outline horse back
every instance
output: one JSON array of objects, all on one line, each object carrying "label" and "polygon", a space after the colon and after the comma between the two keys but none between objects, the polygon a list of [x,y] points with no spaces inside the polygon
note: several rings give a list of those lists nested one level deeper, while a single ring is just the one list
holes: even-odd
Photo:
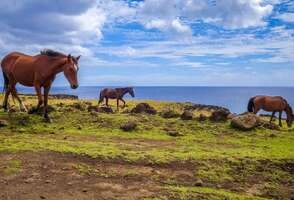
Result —
[{"label": "horse back", "polygon": [[111,98],[117,98],[117,94],[118,95],[116,90],[114,89],[109,88],[105,88],[100,92],[104,97]]},{"label": "horse back", "polygon": [[280,96],[256,96],[254,99],[254,104],[263,109],[267,111],[279,111],[284,109],[287,103],[286,102],[284,98]]},{"label": "horse back", "polygon": [[2,70],[6,72],[9,71],[9,70],[14,64],[17,59],[21,56],[25,55],[25,54],[18,52],[13,52],[8,54],[2,59],[1,64],[1,66]]}]

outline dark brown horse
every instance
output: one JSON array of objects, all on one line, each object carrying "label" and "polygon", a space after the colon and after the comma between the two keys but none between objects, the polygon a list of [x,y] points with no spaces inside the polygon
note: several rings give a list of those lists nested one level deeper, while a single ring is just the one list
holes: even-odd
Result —
[{"label": "dark brown horse", "polygon": [[[17,83],[30,87],[34,87],[36,91],[38,98],[38,103],[37,108],[33,111],[39,110],[40,106],[44,103],[44,117],[46,121],[50,121],[48,114],[47,108],[48,102],[48,96],[51,85],[55,78],[56,74],[63,72],[65,76],[70,84],[72,89],[76,89],[78,86],[77,74],[78,68],[78,61],[81,56],[75,57],[50,50],[44,50],[39,54],[34,56],[30,56],[19,52],[14,52],[10,53],[4,57],[1,63],[2,70],[4,78],[4,87],[5,95],[3,105],[4,110],[7,111],[8,107],[8,98],[11,92],[13,97],[17,99],[20,105],[20,109],[23,111],[28,111],[24,105],[18,95],[15,87]],[[44,87],[44,99],[43,101],[41,90]]]},{"label": "dark brown horse", "polygon": [[123,100],[123,96],[127,93],[129,93],[132,97],[136,96],[134,95],[134,91],[132,87],[128,87],[124,88],[116,88],[112,89],[110,88],[105,88],[100,92],[100,96],[99,100],[98,105],[103,102],[104,98],[106,99],[106,105],[109,106],[108,103],[108,99],[116,99],[117,101],[117,110],[119,110],[119,100],[120,100],[124,103],[124,107],[126,102]]},{"label": "dark brown horse", "polygon": [[279,96],[260,96],[262,95],[253,97],[249,100],[247,108],[249,112],[252,112],[256,114],[260,109],[262,109],[269,112],[273,112],[272,113],[270,120],[270,124],[276,112],[279,112],[279,126],[283,127],[282,126],[281,120],[282,112],[285,111],[287,116],[286,122],[287,122],[288,127],[291,127],[293,119],[294,119],[293,112],[291,107],[283,97]]}]

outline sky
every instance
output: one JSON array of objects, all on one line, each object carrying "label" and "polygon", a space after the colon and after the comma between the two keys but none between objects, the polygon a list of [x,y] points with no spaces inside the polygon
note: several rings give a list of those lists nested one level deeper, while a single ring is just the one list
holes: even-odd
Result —
[{"label": "sky", "polygon": [[[43,48],[49,48],[74,55],[82,55],[79,64],[80,69],[78,73],[80,85],[85,86],[196,86],[294,86],[294,0],[147,0],[143,1],[125,0],[17,0],[1,0],[0,7],[0,59],[13,50],[36,56]],[[61,73],[54,82],[54,86],[68,86],[67,81]],[[1,76],[0,86],[4,84]]]}]

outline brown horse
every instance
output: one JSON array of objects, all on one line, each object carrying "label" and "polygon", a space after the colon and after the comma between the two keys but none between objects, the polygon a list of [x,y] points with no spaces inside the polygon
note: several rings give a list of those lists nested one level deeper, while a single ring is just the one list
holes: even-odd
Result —
[{"label": "brown horse", "polygon": [[270,120],[270,124],[276,112],[279,112],[279,126],[283,127],[282,126],[281,120],[282,112],[285,111],[287,116],[286,122],[287,122],[288,127],[291,127],[293,119],[294,119],[293,112],[291,107],[283,97],[279,96],[263,96],[259,95],[261,96],[256,96],[251,98],[248,103],[247,110],[248,108],[248,112],[252,112],[256,114],[260,109],[262,109],[266,111],[272,112],[272,114]]},{"label": "brown horse", "polygon": [[136,96],[134,95],[134,91],[132,87],[127,87],[125,88],[115,88],[113,89],[109,88],[105,88],[100,92],[100,96],[99,100],[98,105],[102,102],[103,102],[104,98],[106,99],[106,105],[109,106],[108,103],[108,99],[116,99],[117,101],[117,110],[119,110],[119,100],[120,100],[124,103],[124,107],[126,102],[123,100],[123,96],[127,93],[129,93],[132,97]]},{"label": "brown horse", "polygon": [[[78,61],[81,56],[75,57],[70,55],[65,55],[61,53],[50,50],[44,50],[39,54],[34,56],[30,56],[19,52],[14,52],[10,53],[4,57],[1,63],[2,70],[4,78],[4,87],[5,95],[3,105],[4,110],[7,111],[8,107],[8,98],[11,92],[13,97],[17,99],[20,105],[20,109],[23,111],[28,111],[24,105],[18,95],[15,87],[17,83],[30,87],[34,87],[36,91],[38,98],[38,104],[36,109],[32,110],[33,111],[39,110],[40,106],[44,103],[44,117],[46,121],[50,121],[48,114],[47,108],[48,102],[48,96],[51,85],[55,78],[56,74],[63,72],[65,76],[70,84],[72,89],[76,89],[78,86],[77,74],[78,68]],[[41,90],[43,86],[44,90],[44,99],[43,101]]]}]

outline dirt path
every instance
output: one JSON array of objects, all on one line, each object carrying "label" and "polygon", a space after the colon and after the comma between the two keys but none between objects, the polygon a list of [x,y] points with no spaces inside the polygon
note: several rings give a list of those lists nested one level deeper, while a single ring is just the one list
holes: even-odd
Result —
[{"label": "dirt path", "polygon": [[[159,196],[165,192],[161,188],[163,180],[169,177],[177,177],[184,181],[191,181],[193,174],[179,167],[155,167],[142,165],[138,164],[134,165],[119,161],[105,162],[100,162],[87,157],[65,154],[61,154],[48,152],[38,153],[27,152],[25,153],[12,154],[0,153],[0,169],[3,173],[0,173],[0,186],[2,191],[0,199],[11,200],[20,199],[24,200],[41,199],[61,199],[65,200],[70,199],[130,199],[139,199],[147,197]],[[14,163],[19,163],[18,166],[10,166]]]}]

